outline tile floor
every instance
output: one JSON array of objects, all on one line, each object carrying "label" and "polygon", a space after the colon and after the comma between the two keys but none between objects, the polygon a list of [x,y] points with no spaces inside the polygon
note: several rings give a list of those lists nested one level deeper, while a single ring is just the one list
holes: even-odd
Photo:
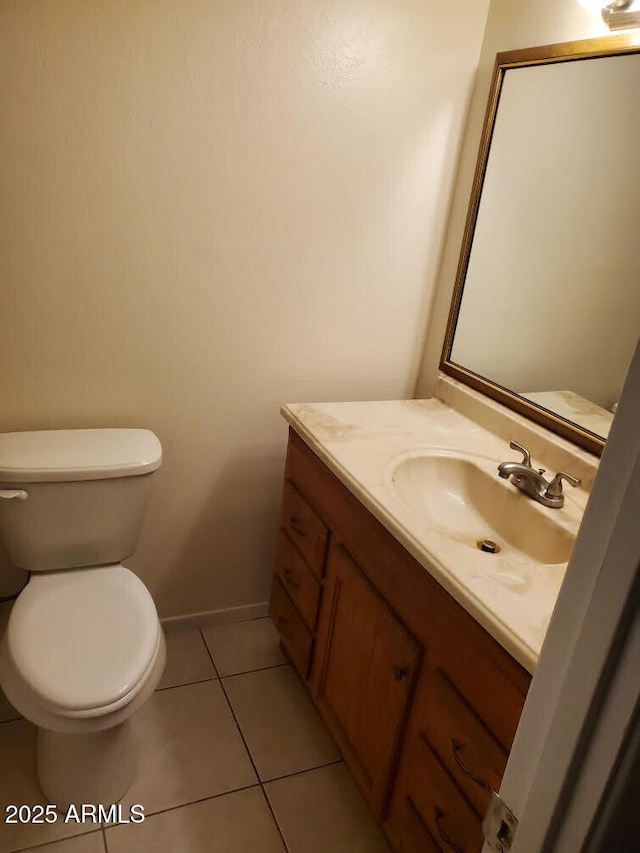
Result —
[{"label": "tile floor", "polygon": [[49,825],[5,825],[5,805],[45,803],[35,777],[35,728],[20,718],[0,694],[0,801],[3,813],[0,825],[0,852],[36,850],[42,853],[290,853],[388,853],[389,848],[369,814],[336,749],[297,678],[280,651],[274,629],[267,618],[196,630],[173,631],[167,634],[168,658],[164,676],[155,695],[134,719],[141,753],[137,778],[121,804],[125,818],[132,803],[144,805],[145,821],[137,824],[56,823]]}]

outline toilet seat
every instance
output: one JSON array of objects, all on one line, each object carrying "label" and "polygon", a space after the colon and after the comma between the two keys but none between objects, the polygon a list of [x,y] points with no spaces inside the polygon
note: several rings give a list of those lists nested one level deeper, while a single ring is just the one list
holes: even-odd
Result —
[{"label": "toilet seat", "polygon": [[146,587],[130,570],[120,564],[108,566],[34,575],[13,606],[6,632],[6,649],[16,669],[43,705],[58,714],[70,717],[94,717],[110,713],[130,702],[144,683],[156,660],[161,641],[161,630],[155,605]]}]

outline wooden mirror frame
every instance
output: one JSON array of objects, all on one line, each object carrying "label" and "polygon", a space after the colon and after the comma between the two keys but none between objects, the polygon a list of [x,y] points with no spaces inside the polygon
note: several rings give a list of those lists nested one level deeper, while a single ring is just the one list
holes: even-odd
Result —
[{"label": "wooden mirror frame", "polygon": [[503,386],[452,361],[451,354],[470,256],[475,228],[502,86],[506,71],[513,68],[640,52],[640,41],[632,36],[620,35],[530,48],[498,53],[496,57],[464,233],[440,364],[441,371],[600,457],[605,443],[604,438],[519,395]]}]

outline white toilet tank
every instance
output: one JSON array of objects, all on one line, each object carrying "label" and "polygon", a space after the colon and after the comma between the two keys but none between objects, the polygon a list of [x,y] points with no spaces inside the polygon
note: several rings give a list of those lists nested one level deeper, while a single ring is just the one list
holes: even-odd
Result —
[{"label": "white toilet tank", "polygon": [[150,487],[150,478],[163,461],[161,445],[154,433],[143,429],[81,429],[6,433],[0,435],[0,535],[12,563],[20,568],[35,571],[75,568],[121,562],[133,552],[142,522]]}]

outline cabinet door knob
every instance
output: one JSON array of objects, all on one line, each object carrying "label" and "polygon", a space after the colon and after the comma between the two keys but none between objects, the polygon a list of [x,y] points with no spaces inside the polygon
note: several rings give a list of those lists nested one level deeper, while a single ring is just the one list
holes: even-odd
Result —
[{"label": "cabinet door knob", "polygon": [[400,681],[409,673],[409,669],[406,667],[402,667],[397,665],[393,665],[392,669],[394,677],[396,681]]},{"label": "cabinet door knob", "polygon": [[455,762],[465,775],[469,776],[474,783],[485,790],[491,792],[491,787],[487,781],[481,777],[474,774],[467,765],[462,758],[461,753],[463,747],[461,743],[455,739],[451,737],[451,745],[453,757]]},{"label": "cabinet door knob", "polygon": [[284,569],[283,575],[286,584],[293,589],[299,589],[299,583],[295,579],[295,574],[294,570],[289,567]]},{"label": "cabinet door knob", "polygon": [[304,529],[302,520],[296,516],[290,516],[290,526],[293,532],[302,537],[306,537],[306,533]]},{"label": "cabinet door knob", "polygon": [[465,853],[460,846],[453,841],[448,835],[442,825],[442,818],[444,817],[444,813],[438,807],[434,807],[434,813],[436,826],[438,833],[445,844],[456,853]]}]

